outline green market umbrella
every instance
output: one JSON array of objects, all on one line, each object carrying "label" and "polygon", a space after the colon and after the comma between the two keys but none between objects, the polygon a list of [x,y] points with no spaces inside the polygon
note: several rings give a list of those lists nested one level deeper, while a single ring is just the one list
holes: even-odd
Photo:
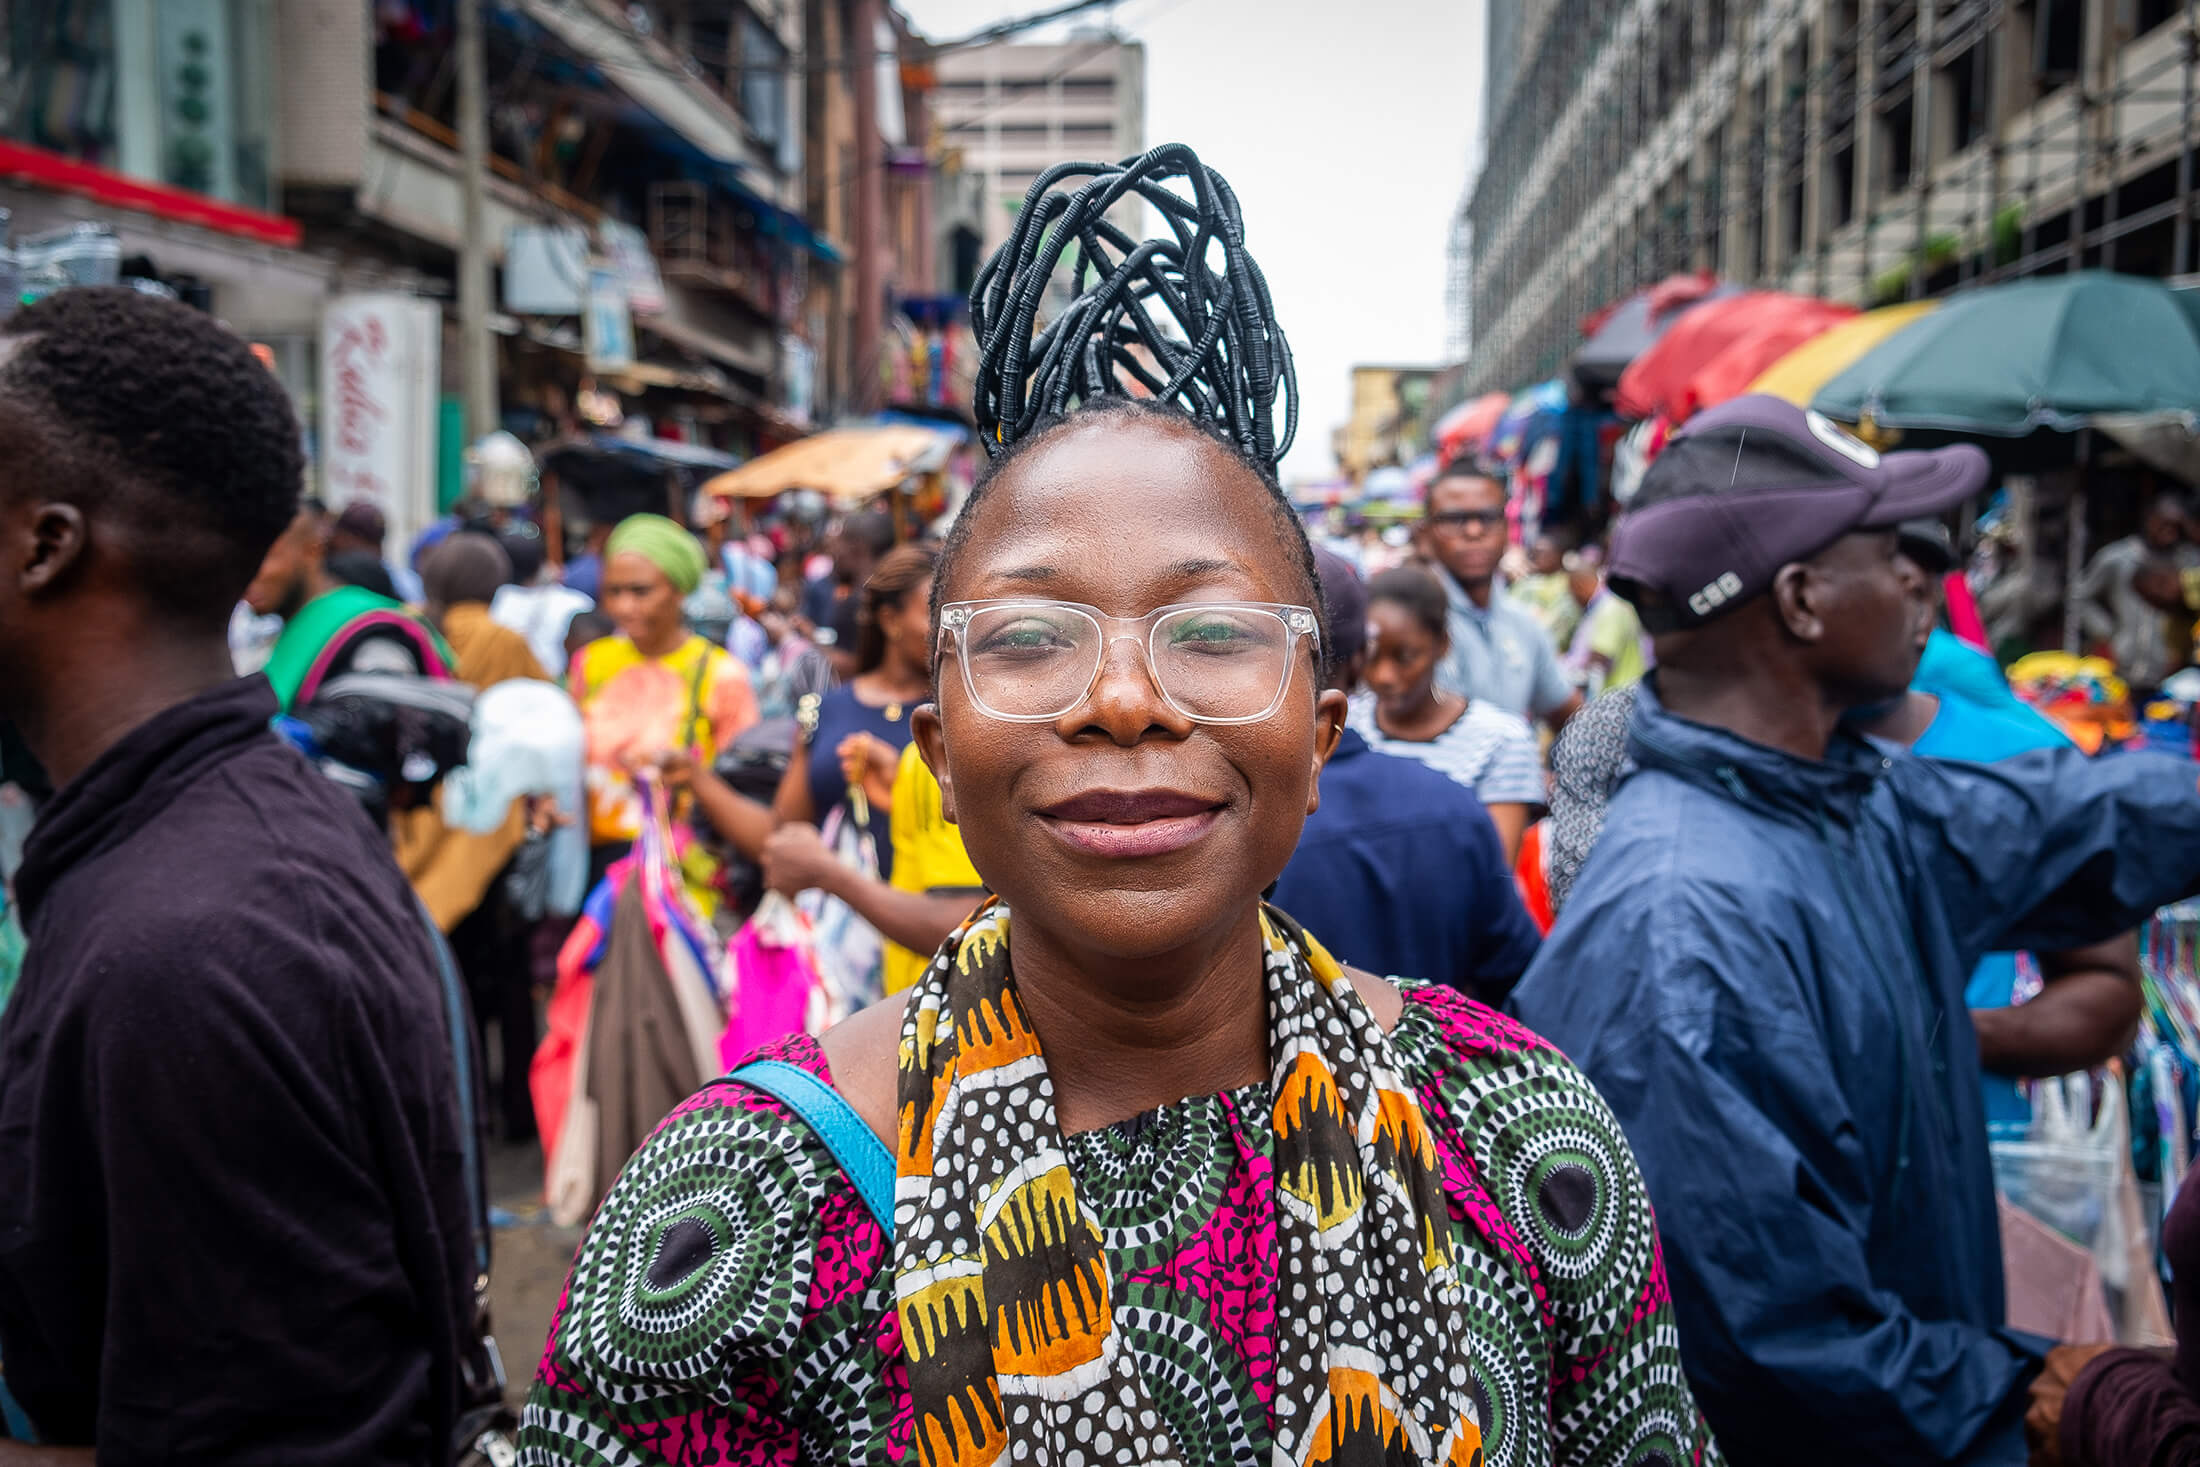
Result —
[{"label": "green market umbrella", "polygon": [[1881,429],[1920,430],[2017,438],[2045,429],[2068,433],[2104,414],[2190,419],[2200,411],[2200,319],[2159,281],[2104,272],[2080,272],[2031,278],[1959,294],[1870,351],[1820,389],[1811,406],[1829,418]]}]

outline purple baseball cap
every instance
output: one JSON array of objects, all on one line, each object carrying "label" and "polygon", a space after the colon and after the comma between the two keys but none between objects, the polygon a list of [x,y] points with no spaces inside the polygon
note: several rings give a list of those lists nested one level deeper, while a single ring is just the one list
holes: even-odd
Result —
[{"label": "purple baseball cap", "polygon": [[1982,488],[1991,475],[1988,458],[1968,443],[1934,451],[1880,453],[1824,417],[1772,396],[1752,393],[1695,416],[1676,433],[1646,473],[1629,509],[1612,533],[1609,579],[1614,589],[1637,606],[1652,633],[1697,626],[1769,590],[1782,566],[1809,559],[1851,532],[1894,528],[1906,520],[1942,515]]}]

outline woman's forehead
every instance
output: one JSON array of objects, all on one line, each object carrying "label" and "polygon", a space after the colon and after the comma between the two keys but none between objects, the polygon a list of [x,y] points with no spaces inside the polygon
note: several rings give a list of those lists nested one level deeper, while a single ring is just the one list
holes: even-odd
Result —
[{"label": "woman's forehead", "polygon": [[1110,607],[1121,599],[1155,605],[1149,598],[1194,590],[1268,600],[1293,600],[1300,577],[1268,491],[1246,466],[1194,429],[1157,429],[1149,424],[1098,423],[1064,430],[1017,459],[986,492],[948,590],[957,600],[1007,595],[1048,595]]}]

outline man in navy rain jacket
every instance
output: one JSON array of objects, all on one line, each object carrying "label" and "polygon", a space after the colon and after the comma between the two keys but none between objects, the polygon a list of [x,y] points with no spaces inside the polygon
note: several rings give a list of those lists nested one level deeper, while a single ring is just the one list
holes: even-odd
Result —
[{"label": "man in navy rain jacket", "polygon": [[2008,1331],[1976,1041],[1964,1007],[1965,978],[1989,950],[2075,948],[2135,927],[2157,906],[2200,888],[2200,799],[2190,766],[2163,757],[2047,751],[1988,766],[1903,757],[1842,728],[1843,714],[1900,695],[1911,673],[1911,564],[1895,553],[1898,522],[1945,511],[1982,486],[1988,465],[1974,448],[1880,456],[1821,418],[1764,397],[1744,397],[1694,419],[1653,466],[1615,538],[1612,575],[1657,638],[1658,674],[1642,691],[1629,738],[1634,764],[1559,923],[1516,993],[1513,1007],[1587,1071],[1621,1120],[1651,1187],[1694,1393],[1736,1467],[1829,1462],[2023,1464],[2022,1411],[2047,1342]]}]

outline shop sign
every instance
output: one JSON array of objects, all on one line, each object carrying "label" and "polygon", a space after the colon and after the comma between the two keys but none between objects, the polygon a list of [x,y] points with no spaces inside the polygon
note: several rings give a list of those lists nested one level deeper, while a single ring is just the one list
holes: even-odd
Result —
[{"label": "shop sign", "polygon": [[584,320],[585,350],[590,369],[597,372],[614,373],[631,367],[635,360],[634,332],[627,299],[618,276],[611,269],[597,268],[589,271],[587,304]]},{"label": "shop sign", "polygon": [[401,294],[373,293],[332,298],[322,318],[320,388],[320,466],[323,498],[335,509],[364,498],[381,508],[390,532],[389,549],[400,556],[433,517],[436,480],[437,391],[439,386],[442,312],[435,302]]},{"label": "shop sign", "polygon": [[605,217],[598,225],[600,247],[606,263],[622,283],[629,311],[639,315],[660,315],[666,308],[665,290],[657,262],[642,231],[621,221]]}]

